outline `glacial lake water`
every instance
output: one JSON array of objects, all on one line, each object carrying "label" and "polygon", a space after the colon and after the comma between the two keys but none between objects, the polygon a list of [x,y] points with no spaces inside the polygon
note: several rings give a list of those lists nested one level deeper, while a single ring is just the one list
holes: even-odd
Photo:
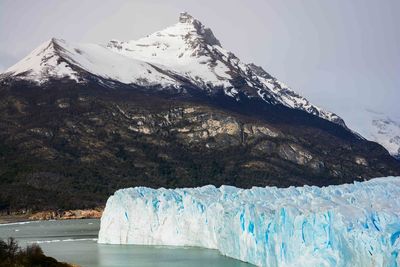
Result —
[{"label": "glacial lake water", "polygon": [[0,238],[5,239],[11,236],[16,238],[21,246],[33,243],[39,243],[46,255],[56,258],[56,260],[77,264],[83,267],[128,267],[130,266],[139,267],[249,267],[254,266],[220,255],[218,251],[198,248],[166,247],[141,246],[131,245],[109,245],[97,244],[97,237],[100,225],[100,220],[70,220],[66,221],[46,221],[8,224],[0,224]]}]

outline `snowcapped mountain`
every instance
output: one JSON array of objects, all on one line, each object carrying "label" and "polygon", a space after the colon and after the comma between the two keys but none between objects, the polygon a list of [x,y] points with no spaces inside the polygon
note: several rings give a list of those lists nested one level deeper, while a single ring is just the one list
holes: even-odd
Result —
[{"label": "snowcapped mountain", "polygon": [[370,140],[381,143],[385,147],[386,147],[391,154],[400,159],[400,123],[388,117],[384,119],[373,119],[372,124],[374,127],[375,131],[371,133],[371,137]]},{"label": "snowcapped mountain", "polygon": [[0,77],[14,77],[39,83],[43,83],[52,78],[68,78],[78,82],[85,82],[88,74],[97,77],[130,85],[157,86],[161,88],[185,91],[185,85],[191,84],[211,95],[221,92],[239,101],[244,98],[259,98],[270,104],[280,104],[290,108],[302,110],[345,127],[344,121],[335,114],[317,107],[273,77],[261,68],[253,64],[245,64],[232,53],[223,48],[210,29],[187,13],[181,13],[177,24],[138,40],[125,42],[112,40],[105,46],[93,44],[77,44],[54,38],[42,44],[30,54],[19,62],[5,71]]},{"label": "snowcapped mountain", "polygon": [[390,116],[384,113],[378,112],[368,109],[366,109],[362,114],[364,119],[367,123],[363,124],[360,126],[355,126],[355,130],[357,130],[361,135],[369,140],[379,143],[387,149],[391,155],[395,157],[400,159],[400,117]]},{"label": "snowcapped mountain", "polygon": [[52,78],[69,78],[78,82],[85,82],[85,78],[79,74],[84,71],[97,76],[129,84],[130,83],[140,84],[144,83],[147,85],[155,84],[160,85],[173,84],[174,80],[159,72],[152,66],[148,63],[119,55],[100,45],[92,44],[81,44],[69,43],[64,40],[54,38],[41,45],[26,57],[16,64],[5,71],[4,76],[14,76],[21,79],[31,80],[39,83],[43,83]]},{"label": "snowcapped mountain", "polygon": [[[177,24],[138,40],[123,42],[114,40],[105,45],[73,43],[58,39],[52,39],[44,43],[23,59],[0,75],[0,133],[0,210],[77,208],[104,205],[107,197],[118,188],[135,186],[162,187],[194,187],[206,185],[232,185],[245,188],[256,186],[331,185],[378,177],[400,175],[400,162],[396,160],[382,147],[359,136],[345,126],[341,118],[312,104],[256,65],[243,63],[232,53],[224,49],[210,30],[188,14],[182,13]],[[18,197],[22,185],[27,198]]]}]

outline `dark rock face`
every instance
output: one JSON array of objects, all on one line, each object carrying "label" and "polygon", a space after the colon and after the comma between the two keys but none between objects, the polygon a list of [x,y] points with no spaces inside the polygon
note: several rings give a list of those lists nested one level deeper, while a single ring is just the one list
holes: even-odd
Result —
[{"label": "dark rock face", "polygon": [[201,22],[192,17],[191,15],[185,12],[184,12],[182,13],[181,13],[179,18],[179,22],[184,23],[189,23],[193,24],[196,30],[198,35],[202,37],[203,41],[197,44],[201,44],[216,45],[221,46],[220,42],[219,41],[214,35],[211,29],[204,27]]},{"label": "dark rock face", "polygon": [[157,89],[116,86],[112,90],[97,83],[79,84],[66,80],[55,81],[39,86],[23,82],[3,80],[0,88],[0,209],[34,209],[57,208],[73,209],[94,207],[105,203],[106,198],[117,189],[131,186],[170,187],[189,187],[209,184],[220,185],[225,184],[244,187],[274,185],[284,187],[292,185],[325,185],[342,183],[389,175],[400,175],[400,163],[391,157],[380,145],[360,139],[345,128],[302,111],[294,110],[278,105],[266,105],[255,100],[238,102],[231,98],[221,95],[202,95],[188,87],[189,94],[159,93]]}]

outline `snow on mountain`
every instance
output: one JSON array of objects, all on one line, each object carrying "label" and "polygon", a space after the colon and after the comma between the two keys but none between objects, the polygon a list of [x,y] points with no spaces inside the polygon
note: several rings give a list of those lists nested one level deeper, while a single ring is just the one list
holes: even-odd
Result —
[{"label": "snow on mountain", "polygon": [[119,190],[108,199],[101,221],[98,243],[188,246],[196,246],[219,250],[224,255],[260,266],[396,266],[400,264],[399,250],[400,244],[400,176],[374,179],[366,182],[324,187],[306,186],[281,189],[275,187],[240,189],[230,186],[175,189],[154,189],[139,187]]},{"label": "snow on mountain", "polygon": [[100,77],[117,81],[128,84],[131,83],[149,85],[153,84],[168,85],[175,85],[176,81],[172,79],[168,76],[158,72],[154,67],[145,62],[122,56],[111,51],[103,46],[95,44],[83,44],[69,43],[64,40],[54,38],[41,45],[30,54],[19,62],[5,71],[5,74],[9,74],[19,77],[23,79],[27,79],[42,83],[46,81],[50,78],[63,78],[67,77],[79,82],[85,81],[79,74],[79,70],[83,70]]},{"label": "snow on mountain", "polygon": [[371,123],[373,127],[374,131],[370,132],[370,137],[368,139],[382,144],[390,153],[400,159],[400,122],[392,120],[388,117],[381,119],[373,119]]},{"label": "snow on mountain", "polygon": [[79,82],[84,82],[85,78],[78,74],[82,70],[100,77],[128,84],[147,85],[157,85],[163,88],[178,88],[189,82],[208,93],[213,94],[222,90],[227,96],[232,97],[239,101],[241,97],[260,98],[271,104],[281,104],[291,108],[299,109],[344,126],[344,121],[336,115],[311,104],[308,100],[299,95],[256,65],[243,63],[232,53],[223,48],[210,29],[206,27],[187,13],[181,13],[178,23],[172,26],[135,41],[122,42],[115,40],[110,41],[106,46],[91,44],[75,44],[61,40],[53,39],[41,45],[25,58],[5,71],[1,76],[12,76],[37,82],[44,82],[51,78],[69,78]]},{"label": "snow on mountain", "polygon": [[370,109],[364,109],[360,108],[361,112],[358,112],[357,117],[350,119],[350,124],[353,129],[359,133],[368,140],[373,141],[379,143],[387,149],[391,155],[400,159],[400,116],[391,116],[387,114],[380,112],[374,111]]},{"label": "snow on mountain", "polygon": [[45,80],[50,77],[55,77],[59,78],[68,77],[74,80],[79,81],[78,73],[73,70],[68,62],[64,60],[58,52],[59,47],[55,38],[45,42],[16,64],[7,69],[4,73],[23,78],[36,81],[41,82]]},{"label": "snow on mountain", "polygon": [[[342,119],[335,114],[325,111],[318,107],[313,105],[306,99],[299,95],[256,65],[243,63],[232,53],[223,48],[210,29],[205,27],[202,23],[186,13],[181,13],[178,23],[161,31],[159,31],[141,39],[125,42],[113,40],[107,45],[112,50],[125,56],[165,66],[176,71],[203,89],[212,91],[219,87],[223,87],[225,94],[232,97],[237,98],[240,91],[249,97],[261,97],[264,101],[274,104],[282,104],[289,107],[304,110],[315,115],[342,125],[345,125]],[[237,84],[238,79],[244,80],[239,91]]]},{"label": "snow on mountain", "polygon": [[229,56],[229,52],[223,49],[218,41],[210,30],[206,28],[198,21],[184,12],[180,17],[179,23],[166,29],[152,34],[136,41],[122,42],[114,40],[109,43],[108,47],[114,51],[128,57],[162,65],[175,70],[198,85],[214,87],[220,86],[225,87],[233,87],[229,81],[233,76],[229,74],[230,68],[221,61],[225,59]]}]

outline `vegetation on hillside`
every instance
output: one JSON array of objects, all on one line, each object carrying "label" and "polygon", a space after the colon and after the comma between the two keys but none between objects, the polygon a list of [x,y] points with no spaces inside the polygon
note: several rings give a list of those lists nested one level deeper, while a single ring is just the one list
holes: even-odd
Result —
[{"label": "vegetation on hillside", "polygon": [[0,267],[70,267],[73,266],[65,263],[61,263],[54,259],[45,255],[44,254],[40,246],[36,244],[29,245],[24,249],[20,247],[15,239],[10,238],[6,241],[0,240]]},{"label": "vegetation on hillside", "polygon": [[78,84],[67,81],[55,81],[42,86],[20,82],[0,83],[0,214],[28,213],[33,211],[89,209],[105,205],[108,197],[118,189],[139,186],[176,188],[181,187],[194,187],[212,184],[216,186],[229,185],[245,188],[256,186],[299,186],[304,184],[321,186],[346,183],[376,177],[400,175],[400,164],[380,145],[361,139],[346,128],[301,111],[277,105],[267,105],[263,102],[252,99],[239,102],[224,95],[212,96],[197,94],[192,97],[154,92],[149,88],[126,88],[120,87],[116,90],[102,87],[97,84]]}]

